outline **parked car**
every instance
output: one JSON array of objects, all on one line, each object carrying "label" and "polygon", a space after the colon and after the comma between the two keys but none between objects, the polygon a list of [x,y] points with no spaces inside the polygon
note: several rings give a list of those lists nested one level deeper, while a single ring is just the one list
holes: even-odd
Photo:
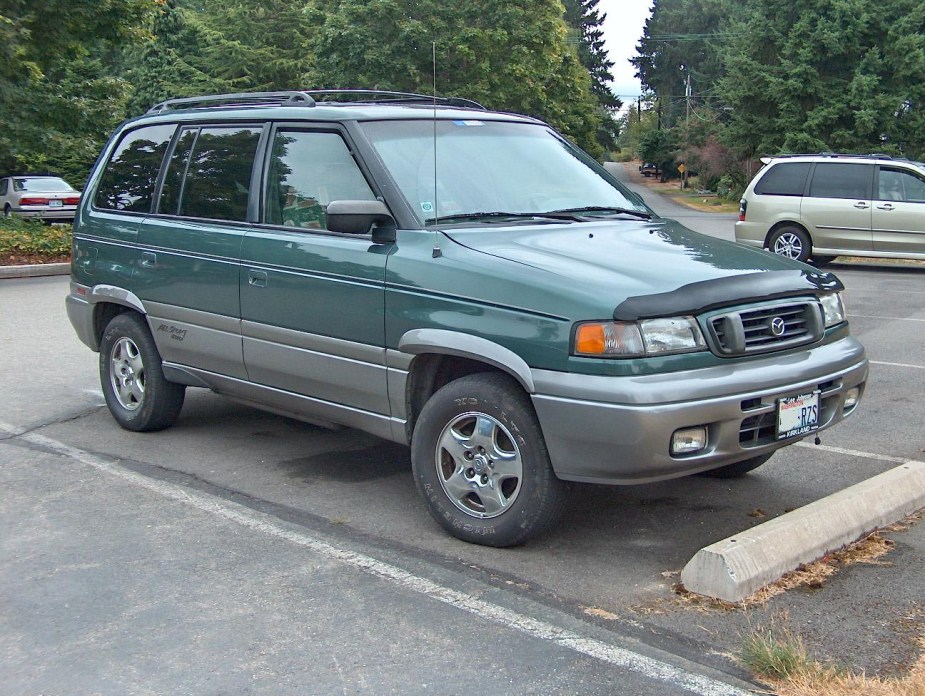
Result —
[{"label": "parked car", "polygon": [[81,341],[98,352],[103,394],[116,423],[134,432],[164,429],[178,419],[187,387],[200,387],[292,418],[343,424],[410,446],[413,477],[434,518],[451,534],[471,542],[496,546],[517,545],[554,524],[575,481],[614,484],[646,483],[704,472],[723,477],[740,476],[767,461],[775,451],[839,422],[857,409],[869,371],[864,349],[849,333],[837,277],[796,262],[700,235],[657,215],[591,158],[537,119],[485,110],[473,102],[382,92],[310,91],[200,97],[167,101],[117,129],[92,172],[76,218],[68,315]]},{"label": "parked car", "polygon": [[879,156],[826,154],[786,156],[762,159],[765,165],[748,186],[741,200],[739,219],[735,228],[736,240],[750,246],[769,249],[777,254],[802,261],[812,260],[818,264],[825,264],[840,255],[913,259],[925,259],[925,163]]},{"label": "parked car", "polygon": [[14,215],[25,218],[35,218],[51,221],[72,221],[80,198],[80,192],[59,177],[42,175],[25,175],[21,176],[11,176],[0,179],[0,205],[6,218]]},{"label": "parked car", "polygon": [[658,175],[658,167],[654,164],[649,162],[645,162],[640,165],[639,170],[642,175],[647,178]]}]

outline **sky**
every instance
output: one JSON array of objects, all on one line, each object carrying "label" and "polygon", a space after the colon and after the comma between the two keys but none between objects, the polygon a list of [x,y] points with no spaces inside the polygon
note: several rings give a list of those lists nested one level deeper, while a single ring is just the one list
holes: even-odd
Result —
[{"label": "sky", "polygon": [[643,26],[651,11],[652,0],[600,0],[598,10],[607,14],[603,25],[604,39],[609,58],[614,64],[611,70],[614,76],[613,90],[626,104],[638,97],[641,91],[640,83],[634,76],[635,68],[627,61],[635,55],[635,48],[643,32]]}]

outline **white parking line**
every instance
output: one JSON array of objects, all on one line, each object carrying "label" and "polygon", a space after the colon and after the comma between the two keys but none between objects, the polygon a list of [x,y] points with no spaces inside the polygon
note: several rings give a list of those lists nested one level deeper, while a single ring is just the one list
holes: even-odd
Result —
[{"label": "white parking line", "polygon": [[871,360],[869,364],[876,365],[881,365],[888,366],[909,368],[916,369],[925,369],[925,366],[909,364],[889,362]]},{"label": "white parking line", "polygon": [[[154,479],[121,467],[85,451],[35,433],[20,434],[21,439],[119,478],[125,481],[202,511],[234,522],[252,530],[295,544],[359,570],[384,579],[403,589],[415,592],[493,622],[613,665],[704,696],[747,696],[752,693],[717,680],[687,671],[663,661],[583,635],[548,622],[542,621],[439,584],[368,556],[338,547],[304,532],[285,527],[274,518],[238,504],[168,482]],[[0,430],[9,435],[18,434],[21,430],[0,421]]]},{"label": "white parking line", "polygon": [[828,452],[881,461],[899,464],[904,464],[917,461],[904,458],[865,452],[823,445],[816,445],[811,442],[802,441],[793,444],[799,447],[809,448],[821,450]]}]

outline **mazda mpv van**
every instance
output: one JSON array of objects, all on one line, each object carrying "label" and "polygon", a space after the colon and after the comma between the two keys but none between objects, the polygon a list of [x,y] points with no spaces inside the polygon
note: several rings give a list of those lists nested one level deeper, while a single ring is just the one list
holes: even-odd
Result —
[{"label": "mazda mpv van", "polygon": [[346,425],[410,447],[412,475],[434,518],[451,534],[471,542],[497,546],[517,545],[554,524],[566,501],[571,481],[632,485],[700,473],[739,477],[765,462],[775,451],[839,422],[857,408],[869,370],[863,347],[849,335],[837,277],[801,263],[694,233],[671,220],[661,219],[589,157],[537,119],[486,110],[471,102],[381,92],[331,91],[224,95],[167,101],[117,129],[92,172],[76,218],[68,315],[81,340],[98,353],[103,393],[116,423],[134,432],[164,429],[178,418],[187,388],[198,387],[292,418]]},{"label": "mazda mpv van", "polygon": [[824,265],[840,255],[876,258],[925,259],[925,163],[874,155],[822,154],[818,155],[790,155],[761,159],[765,166],[750,183],[741,199],[739,219],[735,227],[736,240],[745,245],[768,249],[782,256]]}]

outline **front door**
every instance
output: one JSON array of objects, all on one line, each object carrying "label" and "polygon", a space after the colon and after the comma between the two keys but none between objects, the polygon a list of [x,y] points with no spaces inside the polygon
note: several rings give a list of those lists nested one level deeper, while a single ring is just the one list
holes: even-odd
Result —
[{"label": "front door", "polygon": [[913,255],[918,254],[920,258],[925,258],[925,177],[904,169],[881,166],[879,170],[877,193],[873,210],[873,251],[889,254]]},{"label": "front door", "polygon": [[374,243],[369,235],[340,235],[326,230],[325,209],[332,200],[375,200],[375,195],[356,162],[346,141],[338,130],[277,127],[271,136],[264,187],[262,223],[247,233],[243,241],[240,296],[245,367],[251,381],[290,394],[289,403],[299,403],[298,409],[319,414],[336,412],[338,420],[376,431],[378,421],[387,434],[388,403],[384,341],[384,280],[387,255],[391,247]]}]

